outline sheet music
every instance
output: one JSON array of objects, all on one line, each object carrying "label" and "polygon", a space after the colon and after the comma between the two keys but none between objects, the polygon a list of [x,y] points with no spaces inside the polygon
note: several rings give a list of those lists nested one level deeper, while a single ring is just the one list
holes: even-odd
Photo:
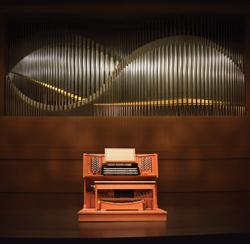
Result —
[{"label": "sheet music", "polygon": [[136,155],[135,152],[135,148],[105,148],[105,161],[108,162],[134,162],[135,160]]}]

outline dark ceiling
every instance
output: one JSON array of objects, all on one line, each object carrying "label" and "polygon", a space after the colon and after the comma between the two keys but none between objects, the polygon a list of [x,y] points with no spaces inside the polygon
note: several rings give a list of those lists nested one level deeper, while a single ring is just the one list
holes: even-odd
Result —
[{"label": "dark ceiling", "polygon": [[0,13],[9,14],[75,14],[90,16],[108,17],[106,16],[115,17],[145,16],[152,15],[162,15],[172,13],[214,13],[237,14],[250,14],[250,5],[249,1],[241,0],[222,0],[218,1],[214,0],[189,0],[191,1],[185,0],[156,0],[152,1],[146,0],[122,0],[118,1],[110,0],[107,1],[103,0],[80,0],[25,0],[1,0],[0,7]]}]

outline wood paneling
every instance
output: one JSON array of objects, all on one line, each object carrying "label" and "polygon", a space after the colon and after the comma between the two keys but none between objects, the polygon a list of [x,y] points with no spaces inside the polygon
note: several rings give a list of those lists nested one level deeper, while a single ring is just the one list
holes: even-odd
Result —
[{"label": "wood paneling", "polygon": [[[248,159],[240,159],[236,160],[159,160],[159,173],[158,192],[186,192],[219,191],[250,191],[250,183],[249,179],[250,163]],[[0,192],[60,192],[83,193],[82,168],[82,160],[0,160],[0,177],[1,181],[0,188]]]},{"label": "wood paneling", "polygon": [[0,177],[1,181],[0,188],[0,192],[79,192],[83,192],[82,169],[82,164],[80,160],[0,160]]},{"label": "wood paneling", "polygon": [[249,178],[250,166],[250,159],[239,159],[237,160],[228,159],[224,160],[160,160],[159,167],[159,177],[158,192],[175,192],[220,191],[250,191],[250,182]]},{"label": "wood paneling", "polygon": [[138,153],[158,153],[160,168],[159,191],[164,192],[221,191],[241,191],[250,190],[250,183],[248,175],[250,171],[250,127],[249,118],[183,117],[135,118],[108,118],[64,117],[0,117],[0,124],[0,177],[1,181],[0,192],[82,192],[82,152],[103,152],[105,147],[135,147]]},{"label": "wood paneling", "polygon": [[0,117],[0,159],[81,159],[83,152],[103,152],[105,147],[135,147],[138,153],[151,152],[159,153],[160,158],[171,159],[187,159],[250,158],[250,145],[249,141],[250,133],[250,118],[246,117],[242,118],[233,117],[229,118],[203,117],[183,117],[119,118],[68,117]]}]

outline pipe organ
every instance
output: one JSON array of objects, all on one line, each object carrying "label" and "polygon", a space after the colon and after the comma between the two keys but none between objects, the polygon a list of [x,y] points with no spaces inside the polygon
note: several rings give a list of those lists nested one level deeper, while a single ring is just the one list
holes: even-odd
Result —
[{"label": "pipe organ", "polygon": [[167,221],[167,212],[158,208],[157,197],[157,188],[156,181],[158,177],[158,159],[157,154],[135,154],[135,149],[117,148],[106,148],[104,154],[90,154],[84,153],[83,158],[84,197],[84,202],[83,207],[78,213],[78,220],[83,222],[96,221]]},{"label": "pipe organ", "polygon": [[12,25],[12,33],[9,38],[9,72],[6,78],[6,115],[28,115],[32,116],[47,115],[77,115],[100,116],[157,116],[166,115],[241,116],[245,115],[245,85],[243,51],[244,34],[241,21],[237,17],[233,18],[213,16],[170,16],[161,19],[139,20],[117,23],[103,23],[92,25],[84,22],[79,26],[51,26],[45,23],[30,24],[26,23],[19,26],[15,21]]}]

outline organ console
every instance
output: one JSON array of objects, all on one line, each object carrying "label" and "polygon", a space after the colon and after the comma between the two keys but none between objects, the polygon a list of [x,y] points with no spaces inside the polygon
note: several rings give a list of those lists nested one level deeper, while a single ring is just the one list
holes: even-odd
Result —
[{"label": "organ console", "polygon": [[158,159],[157,154],[135,154],[135,149],[130,149],[106,148],[104,154],[93,154],[83,153],[83,160],[84,195],[84,203],[83,208],[78,213],[78,221],[89,221],[163,221],[167,220],[167,212],[159,208],[157,202],[157,188],[156,181],[158,177]]}]

